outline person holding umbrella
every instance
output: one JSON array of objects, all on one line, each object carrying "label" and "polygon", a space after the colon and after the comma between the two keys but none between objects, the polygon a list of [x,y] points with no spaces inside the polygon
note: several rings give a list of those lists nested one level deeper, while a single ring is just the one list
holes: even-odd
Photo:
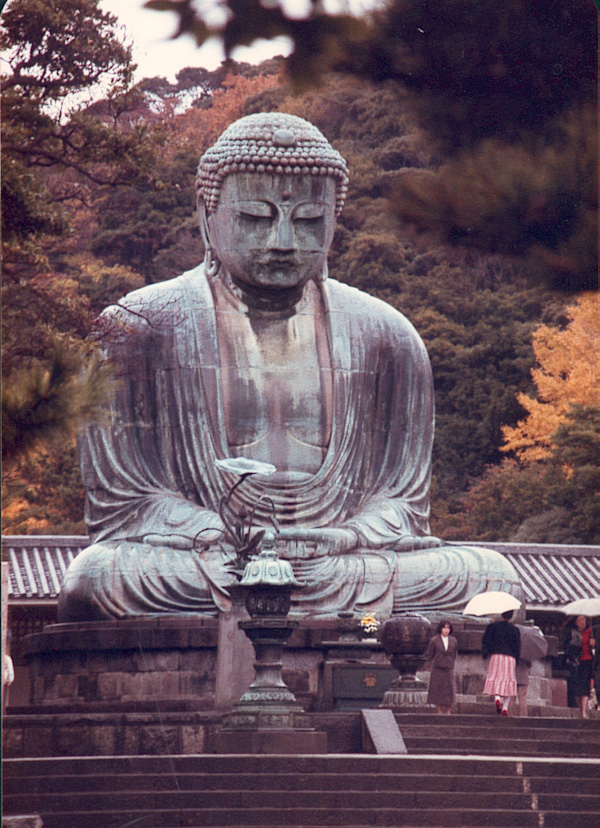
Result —
[{"label": "person holding umbrella", "polygon": [[566,662],[570,669],[569,683],[571,692],[581,713],[582,718],[587,718],[592,676],[593,658],[592,650],[595,646],[595,640],[592,636],[592,632],[584,615],[579,615],[571,625],[564,640],[563,647]]},{"label": "person holding umbrella", "polygon": [[482,642],[482,655],[485,661],[490,656],[490,664],[484,688],[483,693],[495,696],[496,712],[504,716],[508,716],[508,709],[511,697],[517,697],[516,664],[520,654],[520,633],[517,627],[509,623],[513,615],[513,610],[507,610],[501,614],[500,620],[492,623],[486,628]]},{"label": "person holding umbrella", "polygon": [[515,673],[516,662],[520,654],[520,634],[518,628],[509,623],[514,611],[520,609],[522,601],[508,592],[489,590],[470,599],[463,611],[463,615],[481,616],[495,614],[501,614],[501,620],[493,623],[487,627],[482,640],[482,655],[484,659],[491,655],[490,665],[483,692],[495,696],[497,714],[508,716],[509,698],[517,696],[517,687]]}]

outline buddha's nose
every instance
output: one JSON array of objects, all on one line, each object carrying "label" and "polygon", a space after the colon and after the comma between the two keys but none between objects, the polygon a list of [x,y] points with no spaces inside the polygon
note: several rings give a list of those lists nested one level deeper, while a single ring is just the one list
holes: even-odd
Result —
[{"label": "buddha's nose", "polygon": [[295,246],[293,229],[290,217],[284,215],[279,216],[273,231],[271,249],[286,251],[293,250]]}]

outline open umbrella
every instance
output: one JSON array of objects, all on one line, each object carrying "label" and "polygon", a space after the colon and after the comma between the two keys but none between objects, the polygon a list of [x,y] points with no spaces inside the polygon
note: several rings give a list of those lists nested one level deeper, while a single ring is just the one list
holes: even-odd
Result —
[{"label": "open umbrella", "polygon": [[511,610],[515,610],[520,608],[521,602],[511,594],[500,591],[488,591],[474,596],[467,604],[463,611],[463,615],[473,615],[478,616],[498,614]]},{"label": "open umbrella", "polygon": [[591,617],[600,615],[600,597],[589,597],[575,600],[560,608],[560,611],[568,615],[582,615]]},{"label": "open umbrella", "polygon": [[548,649],[548,642],[539,628],[520,624],[516,624],[520,632],[520,658],[530,661],[546,656]]}]

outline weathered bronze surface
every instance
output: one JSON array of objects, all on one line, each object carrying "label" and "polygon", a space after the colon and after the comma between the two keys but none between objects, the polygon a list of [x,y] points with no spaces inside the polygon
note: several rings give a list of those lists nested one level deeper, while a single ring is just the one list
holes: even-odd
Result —
[{"label": "weathered bronze surface", "polygon": [[275,465],[278,471],[268,476],[254,475],[235,491],[232,503],[241,515],[256,509],[256,526],[270,526],[273,507],[279,523],[278,552],[292,563],[296,578],[308,586],[292,594],[292,614],[376,610],[383,618],[400,609],[460,610],[472,595],[489,588],[521,593],[516,572],[501,555],[487,550],[446,545],[429,535],[429,493],[434,419],[431,369],[423,343],[408,320],[388,304],[327,277],[326,257],[346,192],[346,164],[315,127],[293,116],[273,113],[249,116],[232,125],[202,159],[198,174],[200,223],[207,247],[204,264],[180,277],[133,292],[102,315],[108,355],[122,372],[107,421],[90,426],[80,438],[81,469],[87,492],[86,517],[94,543],[77,557],[66,575],[59,611],[61,620],[105,619],[164,612],[213,612],[230,604],[226,589],[234,577],[227,568],[235,554],[224,538],[217,505],[235,478],[216,467],[216,461],[238,456]]}]

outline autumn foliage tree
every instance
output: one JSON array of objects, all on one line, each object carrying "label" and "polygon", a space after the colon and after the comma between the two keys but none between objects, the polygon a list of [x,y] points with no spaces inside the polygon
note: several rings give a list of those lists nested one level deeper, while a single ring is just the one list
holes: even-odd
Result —
[{"label": "autumn foliage tree", "polygon": [[574,405],[582,407],[598,405],[600,398],[600,366],[598,360],[600,349],[600,330],[598,312],[597,295],[588,293],[581,296],[566,312],[569,323],[564,329],[546,325],[540,326],[533,336],[533,349],[538,366],[531,371],[537,394],[535,398],[523,393],[518,394],[519,402],[527,412],[527,417],[515,426],[503,428],[504,443],[501,450],[505,452],[514,452],[521,461],[530,462],[547,458],[556,447],[554,438],[560,426],[564,426],[567,416]]}]

